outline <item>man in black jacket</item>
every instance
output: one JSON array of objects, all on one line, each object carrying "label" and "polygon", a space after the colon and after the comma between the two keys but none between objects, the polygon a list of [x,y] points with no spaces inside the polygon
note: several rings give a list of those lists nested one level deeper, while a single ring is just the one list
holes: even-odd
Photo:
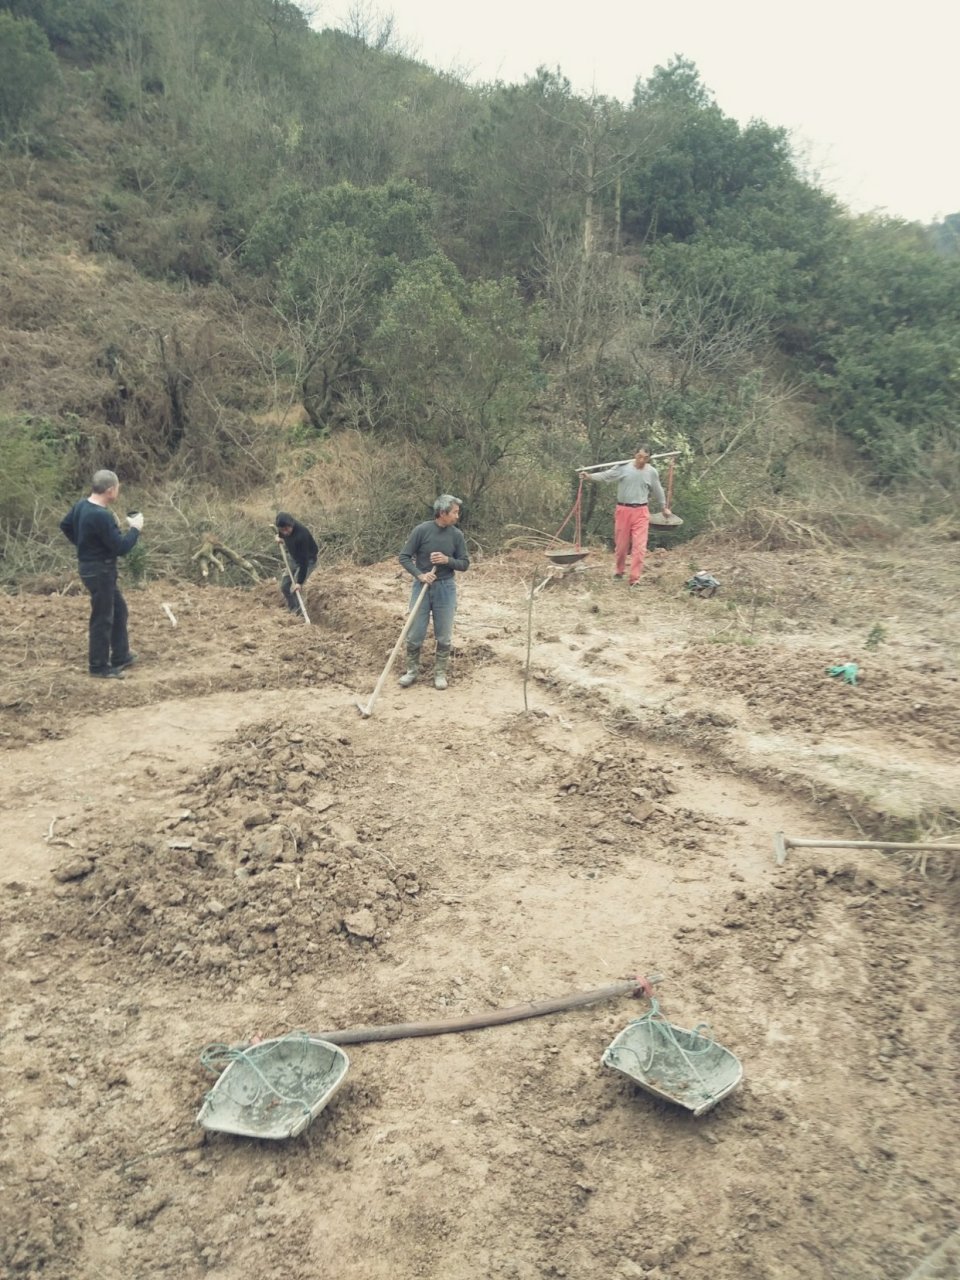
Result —
[{"label": "man in black jacket", "polygon": [[277,541],[284,545],[292,565],[293,573],[285,572],[280,585],[288,608],[293,612],[300,612],[298,597],[308,577],[316,566],[318,555],[318,545],[309,530],[288,513],[281,511],[276,516]]},{"label": "man in black jacket", "polygon": [[118,569],[117,561],[137,544],[143,525],[143,514],[131,513],[127,518],[129,529],[125,534],[121,532],[117,519],[109,509],[119,495],[120,483],[116,473],[100,469],[94,474],[91,494],[75,504],[60,523],[60,529],[76,548],[80,576],[91,597],[91,611],[89,625],[89,673],[96,678],[122,678],[124,670],[136,660],[136,655],[130,651],[127,626],[128,608],[117,584]]}]

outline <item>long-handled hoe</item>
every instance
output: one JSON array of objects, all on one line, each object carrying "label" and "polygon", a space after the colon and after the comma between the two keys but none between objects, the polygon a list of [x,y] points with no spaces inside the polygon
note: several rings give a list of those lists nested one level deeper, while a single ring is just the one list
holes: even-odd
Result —
[{"label": "long-handled hoe", "polygon": [[[281,540],[279,544],[285,567],[291,583],[291,590],[293,590],[296,581],[293,570],[284,545]],[[295,591],[299,606],[306,624],[310,626],[311,622],[303,598],[302,590]]]},{"label": "long-handled hoe", "polygon": [[356,705],[363,718],[368,718],[372,713],[375,702],[397,655],[409,631],[420,608],[429,593],[429,584],[424,582],[420,593],[412,607],[370,698],[366,706],[357,700]]}]

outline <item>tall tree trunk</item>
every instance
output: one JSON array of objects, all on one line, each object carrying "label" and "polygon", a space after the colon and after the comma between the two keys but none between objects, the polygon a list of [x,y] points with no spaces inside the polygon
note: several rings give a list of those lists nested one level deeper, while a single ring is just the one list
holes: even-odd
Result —
[{"label": "tall tree trunk", "polygon": [[584,228],[584,256],[589,259],[592,255],[593,241],[593,210],[594,188],[594,159],[592,147],[589,147],[587,155],[586,196],[585,203]]}]

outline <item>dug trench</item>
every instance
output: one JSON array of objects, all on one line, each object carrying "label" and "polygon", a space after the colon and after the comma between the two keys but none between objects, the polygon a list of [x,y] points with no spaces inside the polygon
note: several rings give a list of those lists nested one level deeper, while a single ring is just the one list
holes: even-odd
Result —
[{"label": "dug trench", "polygon": [[[273,588],[237,591],[154,584],[131,598],[138,668],[107,691],[80,674],[85,601],[73,594],[4,600],[2,884],[4,999],[0,1262],[12,1276],[77,1277],[446,1277],[888,1277],[899,1280],[939,1251],[947,1268],[956,1218],[956,883],[936,859],[924,876],[903,858],[809,851],[774,866],[771,832],[850,835],[851,825],[929,819],[950,792],[950,699],[956,697],[948,625],[869,659],[857,690],[823,678],[822,665],[851,643],[848,618],[807,631],[768,629],[761,645],[720,647],[709,640],[718,618],[677,593],[680,565],[655,561],[640,603],[587,575],[559,582],[537,597],[528,667],[525,593],[537,566],[521,557],[480,566],[464,589],[450,689],[387,687],[369,721],[358,715],[402,623],[405,591],[384,565],[358,572],[364,603],[347,609],[332,580],[313,585],[310,629],[278,611]],[[656,1100],[598,1062],[605,1046],[646,1004],[627,1000],[466,1035],[353,1047],[346,1086],[302,1137],[283,1144],[206,1134],[193,1121],[211,1079],[198,1062],[202,1046],[285,1032],[466,1015],[656,971],[664,1010],[683,1027],[705,1020],[745,1066],[744,1086],[699,1120]],[[885,734],[895,760],[875,749]]]}]

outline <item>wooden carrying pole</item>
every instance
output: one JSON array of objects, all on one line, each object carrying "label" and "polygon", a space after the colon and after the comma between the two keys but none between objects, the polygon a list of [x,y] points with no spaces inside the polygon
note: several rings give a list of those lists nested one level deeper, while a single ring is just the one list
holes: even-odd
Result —
[{"label": "wooden carrying pole", "polygon": [[954,844],[930,842],[891,842],[862,840],[858,841],[800,838],[787,837],[783,832],[776,832],[774,838],[774,851],[777,865],[783,865],[790,848],[838,848],[892,850],[960,852],[960,844]]},{"label": "wooden carrying pole", "polygon": [[429,594],[429,583],[423,583],[421,591],[409,613],[395,644],[367,704],[356,703],[358,709],[363,717],[367,718],[371,715],[375,702],[399,650],[409,631],[422,604]]},{"label": "wooden carrying pole", "polygon": [[[634,458],[630,458],[601,464],[596,464],[575,468],[580,472],[590,472],[604,469],[634,461]],[[651,460],[655,460],[667,458],[674,458],[680,455],[680,451],[651,454]]]},{"label": "wooden carrying pole", "polygon": [[481,1014],[441,1021],[362,1027],[339,1031],[325,1031],[317,1033],[318,1038],[337,1045],[363,1043],[446,1034],[474,1030],[542,1016],[583,1006],[620,996],[651,996],[651,983],[659,980],[657,976],[622,981],[586,992],[489,1011]]}]

